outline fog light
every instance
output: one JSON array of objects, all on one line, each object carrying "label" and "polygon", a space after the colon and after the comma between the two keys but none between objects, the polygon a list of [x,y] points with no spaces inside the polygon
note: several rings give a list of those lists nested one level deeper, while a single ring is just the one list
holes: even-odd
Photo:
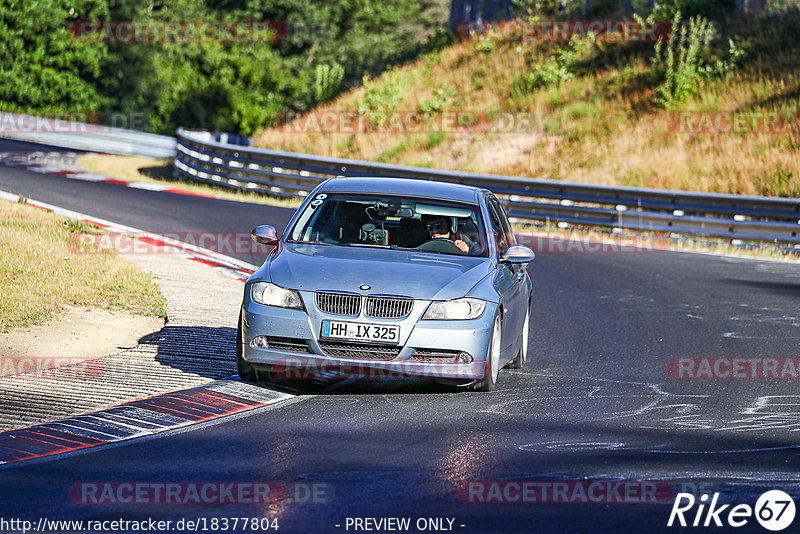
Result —
[{"label": "fog light", "polygon": [[460,352],[456,357],[456,363],[463,364],[474,362],[472,356],[468,353],[464,352]]},{"label": "fog light", "polygon": [[251,347],[264,349],[269,347],[268,346],[267,336],[256,336],[251,340],[250,345]]}]

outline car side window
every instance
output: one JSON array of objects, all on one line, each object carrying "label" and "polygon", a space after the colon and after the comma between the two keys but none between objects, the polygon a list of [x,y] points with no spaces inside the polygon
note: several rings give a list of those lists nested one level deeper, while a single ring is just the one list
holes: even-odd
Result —
[{"label": "car side window", "polygon": [[505,253],[508,247],[508,243],[501,219],[501,215],[497,212],[496,203],[490,200],[488,204],[489,212],[490,216],[492,233],[495,239],[499,254]]},{"label": "car side window", "polygon": [[516,244],[516,239],[505,211],[500,204],[496,199],[491,199],[492,206],[494,205],[500,219],[501,225],[506,237],[507,244],[510,245]]}]

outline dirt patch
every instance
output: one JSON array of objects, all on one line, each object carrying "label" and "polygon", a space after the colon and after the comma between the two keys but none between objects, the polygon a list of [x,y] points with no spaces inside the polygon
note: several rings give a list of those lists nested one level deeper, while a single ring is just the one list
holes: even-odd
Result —
[{"label": "dirt patch", "polygon": [[136,346],[140,338],[160,330],[164,325],[163,319],[95,308],[68,307],[57,318],[42,324],[16,329],[0,335],[0,376],[15,374],[26,369],[18,369],[13,365],[1,365],[5,362],[21,362],[25,359],[36,361],[64,362],[76,362],[110,355]]},{"label": "dirt patch", "polygon": [[484,135],[462,134],[449,143],[445,143],[427,152],[427,156],[431,161],[435,161],[437,167],[456,170],[463,169],[476,170],[491,169],[486,172],[497,173],[514,165],[526,164],[534,154],[552,152],[552,145],[557,139],[539,132],[513,134],[496,134],[492,137]]}]

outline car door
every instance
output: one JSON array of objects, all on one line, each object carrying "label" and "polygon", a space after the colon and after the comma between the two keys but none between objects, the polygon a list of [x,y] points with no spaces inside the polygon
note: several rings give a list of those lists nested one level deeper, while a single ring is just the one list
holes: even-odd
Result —
[{"label": "car door", "polygon": [[527,299],[524,286],[525,282],[525,273],[523,265],[514,265],[507,263],[499,263],[499,259],[509,246],[517,242],[504,211],[496,198],[492,196],[487,198],[487,205],[490,217],[491,232],[494,238],[497,250],[498,260],[497,272],[495,278],[495,286],[501,297],[504,313],[502,328],[502,359],[505,360],[514,356],[519,346],[519,336],[521,332],[526,311]]}]

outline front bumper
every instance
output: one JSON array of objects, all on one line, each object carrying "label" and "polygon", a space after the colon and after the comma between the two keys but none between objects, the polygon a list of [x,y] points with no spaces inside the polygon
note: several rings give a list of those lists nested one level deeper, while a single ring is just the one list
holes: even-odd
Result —
[{"label": "front bumper", "polygon": [[[377,319],[363,316],[349,317],[326,314],[316,308],[312,292],[300,292],[307,310],[294,310],[263,305],[253,302],[247,290],[242,309],[242,352],[243,358],[258,369],[270,368],[275,372],[291,379],[309,378],[316,373],[336,372],[352,376],[388,377],[407,376],[470,382],[484,377],[491,330],[497,304],[488,303],[481,317],[473,320],[450,321],[420,320],[430,302],[415,300],[411,313],[404,319]],[[329,355],[320,343],[321,324],[324,319],[362,323],[400,325],[399,353],[389,359],[353,358]],[[249,345],[256,336],[277,337],[302,342],[307,346],[307,352],[298,351],[296,342],[291,351],[272,348],[259,348]],[[471,363],[451,363],[436,359],[432,361],[416,361],[425,350],[443,350],[469,354],[472,358]],[[376,344],[359,343],[359,347],[383,347]]]}]

